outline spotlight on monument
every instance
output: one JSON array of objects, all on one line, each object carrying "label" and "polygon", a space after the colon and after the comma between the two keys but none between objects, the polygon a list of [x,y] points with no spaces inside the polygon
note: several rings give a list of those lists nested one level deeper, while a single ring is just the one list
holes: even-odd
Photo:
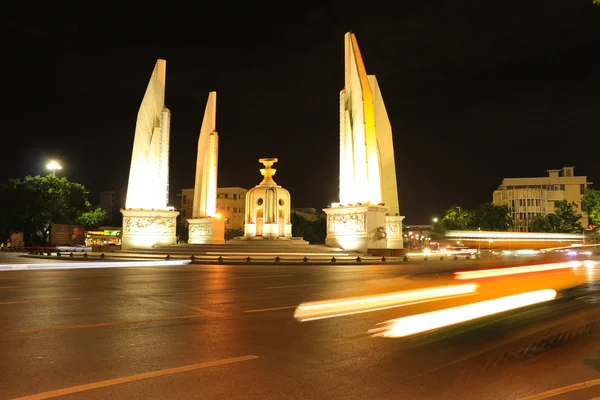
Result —
[{"label": "spotlight on monument", "polygon": [[52,175],[55,175],[56,170],[58,169],[58,170],[62,169],[62,167],[57,161],[53,160],[51,160],[46,166],[47,169],[52,171]]}]

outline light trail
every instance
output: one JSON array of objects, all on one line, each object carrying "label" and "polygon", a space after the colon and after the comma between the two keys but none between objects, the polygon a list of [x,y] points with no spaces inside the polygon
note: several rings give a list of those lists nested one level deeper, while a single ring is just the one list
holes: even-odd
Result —
[{"label": "light trail", "polygon": [[478,286],[476,283],[453,285],[389,293],[375,296],[365,296],[345,298],[342,299],[303,303],[298,306],[294,314],[295,318],[301,321],[308,321],[369,312],[420,303],[424,302],[444,299],[452,297],[474,294]]},{"label": "light trail", "polygon": [[192,260],[148,260],[144,261],[74,261],[58,263],[21,264],[0,264],[0,271],[31,270],[73,269],[107,268],[140,267],[167,266],[180,266],[189,264]]},{"label": "light trail", "polygon": [[386,337],[393,338],[404,337],[441,328],[499,313],[531,305],[549,301],[555,298],[557,294],[555,290],[551,289],[543,289],[494,299],[441,310],[404,317],[384,322],[380,324],[385,326],[369,330],[373,337]]},{"label": "light trail", "polygon": [[463,271],[455,273],[455,279],[461,280],[465,280],[485,278],[504,276],[527,273],[548,271],[572,268],[576,268],[582,265],[582,263],[578,261],[570,261],[568,262],[564,262],[548,264],[542,264],[527,266],[512,267],[483,270]]}]

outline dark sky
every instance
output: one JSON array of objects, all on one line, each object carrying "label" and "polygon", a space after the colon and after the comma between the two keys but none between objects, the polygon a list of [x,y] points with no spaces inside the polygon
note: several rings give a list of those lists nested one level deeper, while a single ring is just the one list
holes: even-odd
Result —
[{"label": "dark sky", "polygon": [[90,188],[92,202],[98,202],[100,190],[126,190],[136,116],[156,58],[167,59],[166,105],[171,111],[171,197],[174,203],[181,189],[193,187],[198,135],[209,90],[217,90],[217,127],[220,137],[219,186],[252,187],[260,182],[258,157],[278,157],[276,181],[291,192],[293,206],[321,208],[338,199],[339,93],[343,86],[343,33],[355,32],[368,73],[377,76],[393,128],[401,213],[409,223],[427,223],[433,215],[455,203],[469,208],[489,201],[503,177],[544,176],[546,170],[576,165],[575,171],[600,185],[600,6],[592,6],[592,0],[446,1],[397,1],[386,3],[347,0],[291,3],[225,2],[188,8],[168,5],[140,7],[121,4],[96,8],[81,2],[79,8],[57,2],[38,7],[5,9],[0,20],[7,33],[3,37],[4,132],[0,151],[3,168],[0,179],[42,173],[48,158],[57,157],[65,167],[61,174]]}]

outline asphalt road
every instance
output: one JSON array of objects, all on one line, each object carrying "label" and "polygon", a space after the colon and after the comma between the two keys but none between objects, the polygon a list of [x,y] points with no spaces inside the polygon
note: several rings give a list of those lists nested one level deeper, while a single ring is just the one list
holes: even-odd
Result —
[{"label": "asphalt road", "polygon": [[[427,286],[445,285],[453,279],[449,273],[414,275],[418,272],[475,266],[476,260],[446,261],[442,269],[439,264],[323,266],[192,265],[177,267],[153,267],[0,272],[0,398],[136,399],[519,399],[557,388],[561,399],[586,399],[600,396],[600,335],[594,329],[557,347],[542,341],[529,345],[525,339],[516,339],[520,334],[542,331],[559,320],[565,323],[549,331],[571,328],[596,311],[596,280],[600,280],[599,264],[570,275],[535,276],[529,281],[512,284],[544,287],[546,281],[562,285],[565,295],[551,303],[408,339],[372,338],[367,332],[386,320],[440,308],[441,301],[301,323],[293,317],[295,309],[302,302],[375,294]],[[470,298],[445,300],[444,307],[468,303]],[[504,355],[524,348],[529,352],[526,356],[509,358]],[[494,297],[508,287],[499,284],[485,296]],[[586,381],[577,391],[567,386]]]}]

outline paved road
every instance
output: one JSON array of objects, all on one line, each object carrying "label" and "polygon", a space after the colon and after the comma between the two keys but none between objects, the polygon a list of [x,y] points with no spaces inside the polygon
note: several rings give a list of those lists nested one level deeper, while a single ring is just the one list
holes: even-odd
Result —
[{"label": "paved road", "polygon": [[[471,324],[414,339],[375,339],[364,334],[382,321],[432,309],[431,303],[308,322],[299,322],[293,318],[295,307],[302,302],[387,292],[446,283],[452,278],[447,274],[412,275],[417,264],[401,265],[256,266],[198,265],[170,267],[0,272],[0,398],[48,398],[56,396],[67,399],[361,399],[516,399],[561,387],[563,399],[591,398],[600,395],[600,359],[600,337],[594,332],[555,348],[534,352],[533,356],[501,362],[506,346],[497,351],[483,351],[529,329],[563,318],[570,327],[596,307],[593,282],[600,277],[597,265],[569,278],[566,286],[577,286],[570,299],[485,321],[488,325]],[[590,380],[583,389],[575,391],[564,386]],[[451,305],[464,301],[453,299]]]}]

